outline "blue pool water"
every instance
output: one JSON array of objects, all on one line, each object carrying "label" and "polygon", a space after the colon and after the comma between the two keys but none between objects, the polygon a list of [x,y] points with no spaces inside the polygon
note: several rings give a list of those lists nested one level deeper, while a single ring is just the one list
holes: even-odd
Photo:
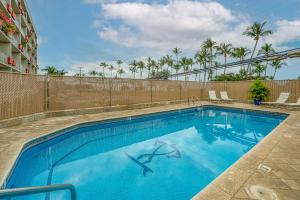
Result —
[{"label": "blue pool water", "polygon": [[[23,152],[7,184],[6,188],[12,188],[67,183],[75,185],[79,200],[89,200],[93,199],[106,200],[163,200],[181,200],[190,199],[254,146],[276,127],[287,116],[274,114],[271,115],[234,109],[229,109],[214,107],[206,107],[199,109],[189,109],[149,115],[93,124],[70,129],[60,136],[34,146]],[[47,194],[16,198],[19,199],[69,199],[69,195],[66,191]]]}]

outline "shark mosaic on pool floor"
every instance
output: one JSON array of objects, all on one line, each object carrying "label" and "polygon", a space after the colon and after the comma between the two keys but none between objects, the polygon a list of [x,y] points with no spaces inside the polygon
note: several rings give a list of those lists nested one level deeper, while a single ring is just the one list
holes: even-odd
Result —
[{"label": "shark mosaic on pool floor", "polygon": [[[193,199],[300,199],[300,112],[287,110],[283,108],[274,108],[258,107],[247,104],[233,103],[235,104],[217,104],[219,106],[285,113],[289,114],[288,118],[284,121],[269,134],[258,144],[236,162],[194,197]],[[23,145],[32,139],[52,133],[70,126],[84,122],[96,121],[158,112],[193,107],[192,105],[180,104],[134,110],[109,112],[105,113],[80,115],[49,118],[12,127],[0,129],[0,176],[2,184],[22,149]],[[162,140],[155,140],[152,145],[149,145],[149,149],[142,154],[135,154],[132,152],[122,152],[133,164],[140,168],[141,175],[145,172],[145,177],[150,173],[156,172],[148,166],[154,162],[159,158],[164,160],[175,159],[171,162],[176,162],[181,159],[181,149],[179,149],[172,143],[166,142]],[[206,102],[202,102],[203,105],[213,105]]]}]

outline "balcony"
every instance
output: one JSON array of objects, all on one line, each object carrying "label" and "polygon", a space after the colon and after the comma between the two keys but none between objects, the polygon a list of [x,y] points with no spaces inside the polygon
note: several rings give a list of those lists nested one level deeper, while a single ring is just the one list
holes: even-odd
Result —
[{"label": "balcony", "polygon": [[19,71],[22,72],[24,71],[25,67],[21,64],[19,68]]},{"label": "balcony", "polygon": [[9,37],[13,45],[18,49],[18,45],[19,43],[15,37],[13,36],[11,36]]},{"label": "balcony", "polygon": [[7,64],[6,60],[7,62],[7,58],[8,56],[1,52],[0,53],[0,62],[3,64]]},{"label": "balcony", "polygon": [[10,36],[11,39],[13,43],[17,46],[18,46],[18,41],[15,36]]},{"label": "balcony", "polygon": [[0,0],[3,5],[6,6],[7,2],[6,0]]},{"label": "balcony", "polygon": [[29,59],[29,55],[27,51],[24,51],[23,53],[27,59]]}]

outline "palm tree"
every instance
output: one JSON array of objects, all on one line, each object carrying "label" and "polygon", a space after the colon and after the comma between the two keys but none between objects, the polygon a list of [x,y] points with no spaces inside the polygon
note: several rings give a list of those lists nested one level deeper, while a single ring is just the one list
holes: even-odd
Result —
[{"label": "palm tree", "polygon": [[68,73],[68,72],[63,69],[64,70],[59,70],[57,71],[57,75],[62,76],[63,76]]},{"label": "palm tree", "polygon": [[[196,61],[199,65],[199,70],[201,70],[201,65],[203,66],[204,76],[204,80],[206,80],[207,66],[206,68],[207,64],[209,55],[207,49],[203,48],[201,49],[203,50],[198,51],[195,56]],[[200,74],[199,76],[199,81],[200,79]]]},{"label": "palm tree", "polygon": [[271,65],[274,69],[274,74],[272,79],[275,79],[275,76],[278,69],[286,65],[287,64],[283,62],[279,59],[276,59],[272,61]]},{"label": "palm tree", "polygon": [[47,66],[43,69],[41,70],[43,71],[47,71],[45,72],[49,75],[57,75],[58,71],[56,67],[54,66]]},{"label": "palm tree", "polygon": [[238,58],[241,63],[241,67],[240,71],[245,70],[244,67],[244,60],[246,56],[250,54],[250,50],[244,47],[238,47],[240,48],[235,48],[232,53],[232,57],[237,58]]},{"label": "palm tree", "polygon": [[100,65],[101,68],[102,66],[102,72],[104,78],[105,76],[105,67],[106,69],[109,65],[105,62],[101,62]]},{"label": "palm tree", "polygon": [[211,39],[209,38],[205,40],[202,44],[202,48],[208,50],[209,50],[209,61],[210,65],[209,68],[212,69],[213,65],[213,55],[214,57],[213,50],[217,47],[216,45],[218,44]]},{"label": "palm tree", "polygon": [[178,61],[178,56],[181,52],[182,54],[182,51],[180,49],[176,47],[177,48],[175,48],[171,51],[175,54],[176,58],[176,62],[178,65],[179,59]]},{"label": "palm tree", "polygon": [[166,55],[165,58],[165,63],[167,66],[167,70],[168,72],[170,67],[171,68],[171,72],[172,74],[172,69],[173,61],[172,57],[170,55]]},{"label": "palm tree", "polygon": [[[215,60],[213,64],[215,71],[215,76],[219,75],[218,74],[218,69],[220,65],[221,64],[216,61]],[[210,78],[212,79],[212,74]]]},{"label": "palm tree", "polygon": [[77,73],[73,75],[76,77],[85,77],[85,74],[83,73]]},{"label": "palm tree", "polygon": [[89,76],[90,75],[94,77],[98,75],[97,71],[93,70],[89,72]]},{"label": "palm tree", "polygon": [[[263,55],[267,57],[269,57],[269,55],[275,53],[275,51],[273,47],[272,48],[272,44],[266,43],[265,43],[258,52],[258,55]],[[268,65],[268,61],[267,59],[265,66],[264,77],[266,77],[267,69]]]},{"label": "palm tree", "polygon": [[140,79],[142,79],[142,74],[145,67],[145,63],[143,61],[139,61],[137,64],[137,67],[140,71]]},{"label": "palm tree", "polygon": [[121,60],[117,60],[118,69],[120,69],[122,64],[123,64],[123,61]]},{"label": "palm tree", "polygon": [[229,44],[223,43],[220,44],[220,45],[216,47],[217,51],[218,56],[219,55],[223,55],[224,57],[224,65],[225,63],[224,72],[224,76],[226,73],[227,57],[228,56],[230,56],[233,48],[232,45],[233,44],[227,43]]},{"label": "palm tree", "polygon": [[162,73],[163,70],[163,66],[164,66],[166,62],[165,61],[165,57],[163,57],[158,60],[159,68]]},{"label": "palm tree", "polygon": [[130,66],[129,69],[130,70],[132,74],[132,78],[135,79],[135,74],[137,71],[136,66]]},{"label": "palm tree", "polygon": [[99,72],[98,75],[99,77],[104,78],[104,74],[101,72]]},{"label": "palm tree", "polygon": [[123,74],[126,72],[121,68],[120,67],[117,71],[117,74],[119,74],[121,79],[122,75]]},{"label": "palm tree", "polygon": [[[188,72],[189,71],[191,71],[193,67],[194,62],[192,58],[188,58],[187,63],[189,66]],[[190,77],[190,72],[188,75],[188,81]]]},{"label": "palm tree", "polygon": [[112,65],[110,65],[109,68],[111,76],[109,77],[113,78],[113,70],[116,68]]},{"label": "palm tree", "polygon": [[[201,53],[199,50],[195,55],[194,57],[196,61],[194,62],[198,64],[199,64],[199,69],[197,70],[198,69],[194,69],[195,74],[196,72],[196,76],[195,81],[197,79],[198,73],[202,72],[201,71],[201,67],[203,63],[203,56],[202,58]],[[199,81],[200,79],[200,74],[199,76]]]},{"label": "palm tree", "polygon": [[[178,72],[181,68],[181,65],[178,63],[176,63],[176,65],[175,63],[173,67],[177,75],[178,73]],[[178,75],[176,76],[176,80],[178,80]]]},{"label": "palm tree", "polygon": [[213,71],[212,68],[209,68],[208,71],[208,80],[212,80],[213,75]]},{"label": "palm tree", "polygon": [[148,80],[150,77],[152,66],[152,62],[153,64],[152,60],[153,61],[151,57],[148,57],[147,60],[146,67],[148,71]]},{"label": "palm tree", "polygon": [[185,73],[185,81],[187,81],[187,72],[189,71],[191,63],[191,60],[190,59],[186,57],[182,57],[179,63],[183,68],[183,70]]},{"label": "palm tree", "polygon": [[138,63],[137,65],[138,62],[135,60],[134,60],[128,65],[132,66],[130,68],[130,70],[132,73],[134,80],[135,78],[135,74],[137,71],[137,67]]},{"label": "palm tree", "polygon": [[254,68],[254,71],[260,79],[261,75],[261,74],[264,70],[264,66],[258,61],[256,61],[253,63],[252,64]]},{"label": "palm tree", "polygon": [[260,38],[267,36],[273,33],[271,32],[273,31],[266,29],[265,30],[265,26],[267,22],[266,21],[262,23],[255,22],[250,26],[247,27],[243,34],[254,39],[255,40],[255,44],[250,58],[250,62],[248,64],[247,68],[247,72],[251,71],[250,68],[250,64],[255,52],[258,43]]}]

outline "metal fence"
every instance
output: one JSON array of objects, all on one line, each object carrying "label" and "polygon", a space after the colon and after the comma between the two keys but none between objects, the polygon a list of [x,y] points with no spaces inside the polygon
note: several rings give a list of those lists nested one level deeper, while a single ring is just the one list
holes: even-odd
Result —
[{"label": "metal fence", "polygon": [[[249,87],[253,81],[217,82],[177,81],[167,80],[143,80],[121,79],[104,79],[96,77],[73,77],[69,76],[59,77],[53,76],[49,77],[40,75],[16,74],[0,72],[0,120],[39,112],[60,110],[86,108],[146,103],[166,101],[186,100],[190,97],[198,97],[204,99],[208,99],[208,90],[216,90],[218,96],[220,91],[225,90],[228,92],[230,98],[241,100],[245,100],[249,99]],[[267,86],[272,90],[268,101],[275,101],[281,92],[290,92],[289,102],[296,102],[300,95],[300,80],[285,80],[281,81],[264,81]]]}]

